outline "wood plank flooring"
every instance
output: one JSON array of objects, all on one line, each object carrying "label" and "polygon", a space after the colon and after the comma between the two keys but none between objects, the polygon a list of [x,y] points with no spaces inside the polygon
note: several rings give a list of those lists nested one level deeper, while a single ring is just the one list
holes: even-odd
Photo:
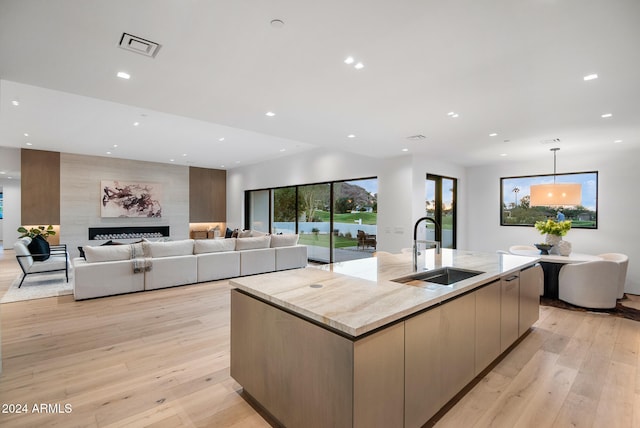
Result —
[{"label": "wood plank flooring", "polygon": [[[28,414],[0,413],[0,427],[272,427],[240,394],[242,389],[229,375],[229,286],[227,280],[209,283],[77,302],[70,296],[1,304],[3,370],[0,380],[0,405],[27,404]],[[428,424],[439,427],[640,427],[640,323],[607,315],[567,311],[557,308],[541,307],[540,318],[529,335],[488,373],[442,417]],[[0,252],[0,293],[4,293],[19,271],[12,251]],[[59,404],[47,413],[33,413],[33,405]],[[70,413],[64,413],[64,404],[72,406]]]}]

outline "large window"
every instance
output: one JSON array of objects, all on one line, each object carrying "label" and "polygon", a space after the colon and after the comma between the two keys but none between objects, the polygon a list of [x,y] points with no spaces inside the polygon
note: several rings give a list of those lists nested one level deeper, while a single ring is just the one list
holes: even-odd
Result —
[{"label": "large window", "polygon": [[[593,229],[597,228],[597,212],[598,172],[584,172],[563,174],[510,177],[501,178],[501,208],[500,213],[501,225],[510,226],[533,226],[536,221],[559,217],[572,221],[572,228],[588,228]],[[581,185],[581,203],[574,206],[531,206],[530,186],[540,184],[555,183],[576,183]]]},{"label": "large window", "polygon": [[[366,178],[269,189],[246,191],[246,200],[245,227],[273,233],[300,233],[299,242],[308,246],[308,255],[310,260],[321,262],[335,262],[367,257],[371,257],[377,248],[377,178]],[[266,223],[269,228],[262,228]]]}]

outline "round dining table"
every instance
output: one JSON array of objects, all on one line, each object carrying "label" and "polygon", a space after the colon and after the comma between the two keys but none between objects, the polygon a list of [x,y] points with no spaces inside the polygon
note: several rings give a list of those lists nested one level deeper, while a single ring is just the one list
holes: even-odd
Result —
[{"label": "round dining table", "polygon": [[604,260],[600,256],[573,252],[566,256],[550,254],[540,254],[540,251],[536,250],[513,249],[509,251],[509,254],[540,258],[540,264],[543,269],[544,275],[544,292],[543,296],[552,299],[558,299],[559,275],[560,270],[565,264],[586,262],[591,261]]}]

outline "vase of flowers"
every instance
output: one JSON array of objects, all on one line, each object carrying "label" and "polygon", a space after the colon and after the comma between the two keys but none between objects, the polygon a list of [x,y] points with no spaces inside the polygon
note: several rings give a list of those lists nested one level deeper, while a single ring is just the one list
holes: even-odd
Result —
[{"label": "vase of flowers", "polygon": [[545,242],[553,247],[550,251],[550,253],[561,254],[559,255],[568,256],[571,252],[571,243],[563,240],[562,237],[566,235],[571,228],[571,220],[559,221],[550,219],[546,221],[539,221],[535,223],[535,228],[542,234],[546,234]]}]

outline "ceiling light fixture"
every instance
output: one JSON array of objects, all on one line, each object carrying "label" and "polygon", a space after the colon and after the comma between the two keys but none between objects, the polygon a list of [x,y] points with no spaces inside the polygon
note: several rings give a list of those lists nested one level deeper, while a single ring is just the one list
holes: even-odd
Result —
[{"label": "ceiling light fixture", "polygon": [[490,137],[494,137],[498,135],[497,133],[493,133],[489,134]]},{"label": "ceiling light fixture", "polygon": [[222,137],[217,140],[221,142],[225,140],[225,138],[223,137]]},{"label": "ceiling light fixture", "polygon": [[614,140],[614,143],[621,143],[624,141],[622,140]]},{"label": "ceiling light fixture", "polygon": [[27,142],[26,145],[28,146],[32,146],[33,144],[29,142]]},{"label": "ceiling light fixture", "polygon": [[135,122],[134,121],[133,126],[137,126],[136,127],[140,125],[140,123],[139,122]]},{"label": "ceiling light fixture", "polygon": [[172,162],[175,162],[175,159],[171,159],[168,161]]},{"label": "ceiling light fixture", "polygon": [[17,100],[12,100],[12,102],[11,102],[13,106],[19,106],[20,104],[21,103]]},{"label": "ceiling light fixture", "polygon": [[362,69],[363,67],[364,69],[364,66],[362,62],[358,62],[358,63],[354,65],[354,68],[358,70]]},{"label": "ceiling light fixture", "polygon": [[264,114],[269,117],[274,117],[276,114],[273,112],[269,111]]},{"label": "ceiling light fixture", "polygon": [[348,138],[352,138],[350,139],[357,137],[353,134],[350,134],[346,137]]},{"label": "ceiling light fixture", "polygon": [[556,154],[559,148],[552,148],[551,150],[554,154],[554,163],[553,184],[539,184],[530,186],[530,206],[551,206],[555,207],[562,206],[575,206],[581,204],[581,184],[577,183],[556,183]]},{"label": "ceiling light fixture", "polygon": [[402,150],[403,152],[407,152],[410,150],[407,148],[403,148]]},{"label": "ceiling light fixture", "polygon": [[22,134],[26,137],[29,137],[29,134],[27,133]]},{"label": "ceiling light fixture", "polygon": [[127,80],[131,78],[130,74],[121,71],[117,73],[117,77]]},{"label": "ceiling light fixture", "polygon": [[584,81],[588,81],[597,79],[598,77],[598,75],[594,73],[595,74],[590,74],[583,77]]},{"label": "ceiling light fixture", "polygon": [[612,113],[604,113],[606,114],[602,114],[601,117],[604,118],[609,118],[613,116]]},{"label": "ceiling light fixture", "polygon": [[286,150],[285,148],[282,148],[278,151],[283,152],[287,151]]},{"label": "ceiling light fixture", "polygon": [[506,153],[501,153],[500,155],[501,157],[505,157],[509,155]]},{"label": "ceiling light fixture", "polygon": [[344,63],[351,65],[350,64],[354,63],[355,60],[354,59],[352,56],[347,57],[344,61]]},{"label": "ceiling light fixture", "polygon": [[113,153],[109,151],[106,152],[107,155],[111,155]]},{"label": "ceiling light fixture", "polygon": [[119,145],[115,144],[114,143],[113,148],[117,148],[118,146]]}]

